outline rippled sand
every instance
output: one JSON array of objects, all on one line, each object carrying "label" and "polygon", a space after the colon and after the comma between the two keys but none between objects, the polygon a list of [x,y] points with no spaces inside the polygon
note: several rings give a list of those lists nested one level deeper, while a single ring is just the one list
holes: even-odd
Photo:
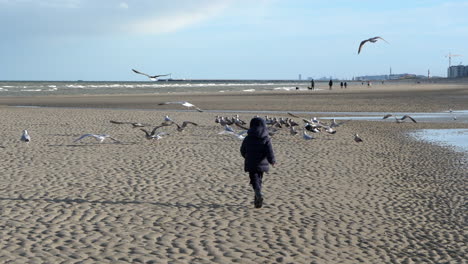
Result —
[{"label": "rippled sand", "polygon": [[[110,124],[109,120],[134,121],[159,124],[166,113],[155,111],[41,108],[33,109],[1,107],[0,150],[0,263],[296,263],[465,263],[464,254],[467,250],[464,231],[466,171],[466,157],[449,149],[417,141],[406,135],[407,131],[423,128],[467,127],[467,124],[393,123],[351,121],[340,127],[335,135],[314,135],[317,139],[306,141],[299,136],[291,136],[286,128],[272,138],[279,165],[264,177],[265,204],[260,210],[253,207],[253,193],[248,184],[248,175],[242,171],[243,161],[239,153],[240,141],[225,135],[217,135],[223,129],[213,121],[217,113],[171,112],[169,116],[178,121],[190,120],[201,124],[180,133],[173,127],[161,129],[171,134],[160,141],[147,141],[142,132],[127,125]],[[123,143],[116,144],[109,141],[99,144],[90,138],[73,144],[74,139],[85,133],[108,133]],[[21,129],[28,129],[33,141],[28,144],[19,141]],[[357,132],[364,139],[364,143],[354,143],[352,135]],[[241,119],[249,120],[253,114],[240,114]]]}]

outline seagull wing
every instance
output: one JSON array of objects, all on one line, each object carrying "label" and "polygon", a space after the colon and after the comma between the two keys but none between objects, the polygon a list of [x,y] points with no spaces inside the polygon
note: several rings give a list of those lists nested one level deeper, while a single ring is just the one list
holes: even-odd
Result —
[{"label": "seagull wing", "polygon": [[236,135],[235,133],[231,131],[224,130],[218,133],[219,134],[223,134]]},{"label": "seagull wing", "polygon": [[195,123],[190,121],[184,121],[181,126],[183,128],[184,128],[189,124],[196,126],[197,126],[199,125]]},{"label": "seagull wing", "polygon": [[98,138],[98,136],[94,134],[85,134],[83,135],[77,139],[72,142],[76,142],[81,140],[85,138],[90,136],[96,138]]},{"label": "seagull wing", "polygon": [[109,136],[108,138],[112,140],[117,143],[121,143],[122,142],[114,138]]},{"label": "seagull wing", "polygon": [[145,132],[146,136],[149,137],[151,136],[151,133],[145,129],[139,129],[144,132]]},{"label": "seagull wing", "polygon": [[118,121],[110,120],[110,123],[117,124],[129,124],[132,122],[124,122]]},{"label": "seagull wing", "polygon": [[376,40],[379,39],[380,39],[386,42],[387,44],[388,42],[386,40],[381,37],[377,36],[378,37],[372,38]]},{"label": "seagull wing", "polygon": [[287,114],[293,117],[298,118],[302,118],[292,113],[288,112]]},{"label": "seagull wing", "polygon": [[148,77],[155,78],[161,77],[164,76],[168,76],[172,74],[164,74],[162,75],[158,75],[150,76]]},{"label": "seagull wing", "polygon": [[382,118],[385,119],[386,119],[392,116],[392,114],[387,114]]},{"label": "seagull wing", "polygon": [[403,120],[407,118],[409,118],[412,122],[417,123],[417,121],[415,119],[408,115],[405,115],[400,119]]},{"label": "seagull wing", "polygon": [[248,128],[244,126],[243,126],[237,122],[235,122],[235,125],[242,129],[247,130],[248,130]]},{"label": "seagull wing", "polygon": [[147,76],[147,77],[151,78],[153,77],[145,73],[143,73],[134,69],[132,69],[133,72],[139,74]]},{"label": "seagull wing", "polygon": [[368,40],[369,42],[369,39],[365,40],[364,40],[360,43],[358,51],[358,55],[360,53],[363,46]]},{"label": "seagull wing", "polygon": [[153,136],[156,134],[157,129],[158,129],[165,126],[166,125],[160,125],[155,127],[154,127],[150,135]]},{"label": "seagull wing", "polygon": [[182,101],[178,101],[176,102],[166,102],[160,103],[157,105],[161,105],[176,104],[182,104],[187,103]]}]

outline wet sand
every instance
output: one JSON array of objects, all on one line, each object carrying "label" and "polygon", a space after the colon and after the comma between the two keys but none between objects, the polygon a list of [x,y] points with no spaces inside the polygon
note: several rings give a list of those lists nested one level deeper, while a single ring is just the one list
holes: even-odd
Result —
[{"label": "wet sand", "polygon": [[[303,111],[444,111],[449,109],[468,109],[468,88],[461,86],[436,87],[431,85],[415,87],[362,87],[347,91],[306,91],[218,94],[180,94],[145,96],[104,96],[21,98],[0,98],[1,109],[0,172],[0,262],[31,263],[355,263],[465,263],[464,254],[467,250],[464,231],[464,202],[467,165],[466,156],[447,148],[414,140],[406,132],[426,128],[467,128],[468,124],[452,123],[394,123],[351,121],[338,128],[336,135],[314,134],[317,139],[306,141],[283,128],[272,140],[279,165],[264,177],[265,204],[261,209],[253,208],[253,193],[248,184],[248,175],[242,171],[243,161],[239,153],[240,141],[225,135],[217,135],[223,128],[214,122],[215,112],[168,112],[175,121],[191,120],[200,124],[179,134],[174,127],[163,128],[171,135],[156,142],[144,139],[143,132],[128,125],[111,124],[108,120],[131,121],[159,124],[166,113],[150,109],[182,109],[177,106],[156,106],[159,101],[186,100],[206,109]],[[77,143],[72,141],[85,133],[108,133],[123,143],[117,144],[106,140],[101,145],[89,138]],[[14,108],[5,105],[34,105],[103,108],[99,109],[37,108]],[[27,129],[33,139],[28,145],[18,140],[23,129]],[[359,133],[364,143],[353,142],[353,133]],[[253,114],[240,114],[241,119],[249,120]],[[129,108],[117,110],[104,108]]]}]

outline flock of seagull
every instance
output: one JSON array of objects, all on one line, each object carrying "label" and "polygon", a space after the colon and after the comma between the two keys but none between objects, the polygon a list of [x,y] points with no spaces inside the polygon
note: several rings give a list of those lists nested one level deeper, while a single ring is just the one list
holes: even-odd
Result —
[{"label": "flock of seagull", "polygon": [[[300,134],[298,130],[302,128],[302,136],[304,140],[311,140],[316,138],[308,133],[324,133],[332,135],[337,133],[336,128],[349,121],[338,122],[334,119],[327,123],[318,119],[315,117],[308,119],[298,116],[292,113],[288,112],[288,115],[292,117],[301,119],[304,124],[297,123],[294,119],[287,117],[273,117],[265,116],[264,119],[268,127],[269,135],[273,136],[280,131],[279,130],[284,128],[289,129],[289,133],[293,136]],[[225,129],[218,133],[232,136],[238,138],[239,140],[243,140],[248,131],[245,121],[241,120],[237,114],[231,117],[216,116],[215,123],[220,125]],[[357,142],[363,142],[362,138],[358,134],[354,134],[354,140]],[[242,130],[236,131],[231,127],[234,125]],[[258,115],[253,117],[259,117]]]},{"label": "flock of seagull", "polygon": [[[265,116],[264,118],[268,127],[269,135],[273,136],[284,128],[289,129],[289,133],[294,136],[300,133],[299,130],[303,130],[301,133],[304,140],[311,140],[316,138],[308,133],[325,133],[329,135],[333,135],[337,133],[336,128],[351,120],[337,122],[334,118],[327,122],[322,121],[314,117],[310,119],[304,118],[292,113],[288,112],[289,117],[273,117]],[[150,124],[137,122],[120,121],[110,120],[110,123],[121,125],[130,125],[134,128],[138,128],[144,133],[144,137],[149,140],[158,140],[171,134],[158,129],[175,125],[177,132],[183,132],[189,126],[198,126],[198,124],[190,121],[184,121],[180,124],[176,122],[166,115],[162,123],[155,126]],[[232,136],[240,140],[244,139],[248,131],[247,123],[239,118],[237,114],[231,117],[215,116],[215,123],[221,125],[224,129],[217,134]],[[79,137],[72,142],[76,143],[86,138],[93,138],[100,143],[107,139],[120,144],[122,142],[107,134],[97,134],[87,133]],[[393,117],[398,124],[410,119],[413,123],[418,123],[414,118],[408,115],[404,115],[400,118],[392,114],[385,114],[382,119]],[[159,105],[179,104],[188,108],[193,108],[200,112],[204,111],[191,103],[184,101],[178,101],[176,102],[168,102],[160,103]],[[23,130],[20,141],[28,143],[32,140],[27,130]],[[363,139],[356,133],[353,140],[358,143],[363,142]],[[290,117],[301,119],[303,124],[300,124]],[[236,132],[232,126],[242,129]],[[154,127],[149,131],[147,127]]]}]

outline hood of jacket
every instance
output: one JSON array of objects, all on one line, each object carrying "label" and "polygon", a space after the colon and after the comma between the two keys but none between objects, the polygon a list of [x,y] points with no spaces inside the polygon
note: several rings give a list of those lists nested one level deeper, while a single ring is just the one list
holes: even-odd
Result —
[{"label": "hood of jacket", "polygon": [[253,118],[250,123],[250,127],[248,131],[248,135],[254,137],[262,139],[264,138],[268,138],[269,134],[268,133],[268,128],[267,128],[265,120],[261,118],[257,117],[255,118]]}]

